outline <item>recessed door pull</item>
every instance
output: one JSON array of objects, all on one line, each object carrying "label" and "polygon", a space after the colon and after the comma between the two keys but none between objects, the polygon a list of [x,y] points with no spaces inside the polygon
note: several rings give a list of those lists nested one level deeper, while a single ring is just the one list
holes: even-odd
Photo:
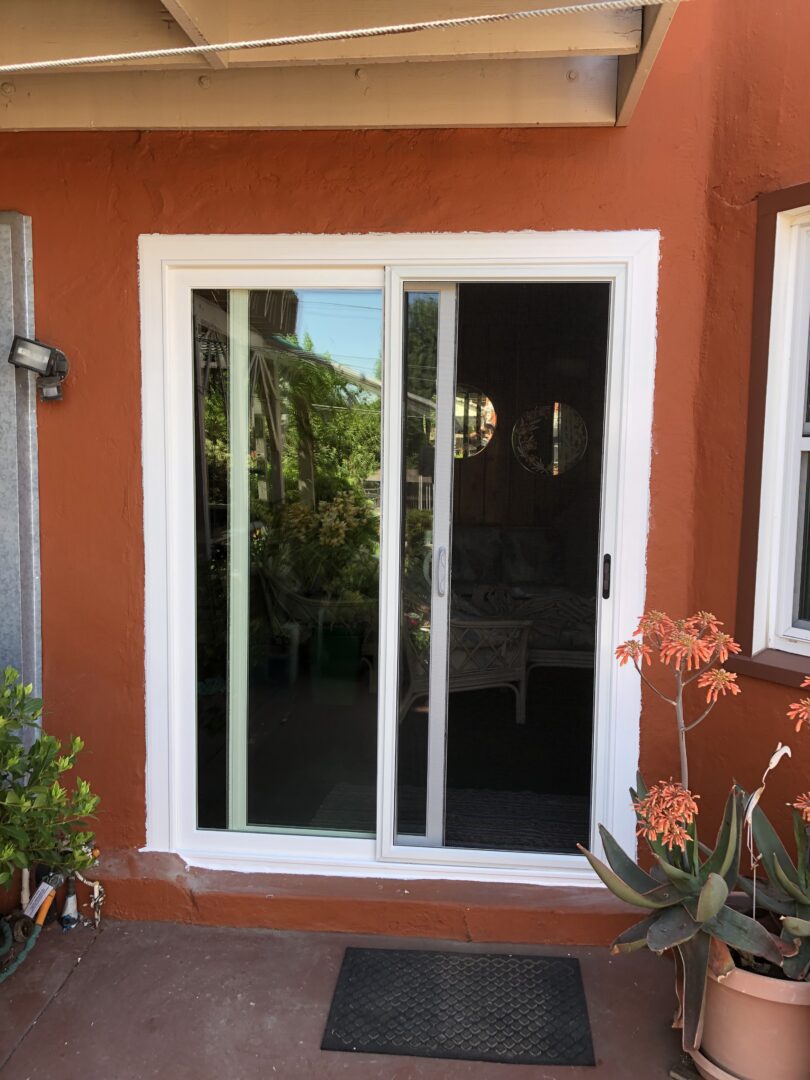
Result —
[{"label": "recessed door pull", "polygon": [[603,557],[602,594],[602,598],[606,600],[610,598],[611,584],[611,555],[606,553]]},{"label": "recessed door pull", "polygon": [[447,549],[444,547],[439,547],[437,554],[437,563],[436,574],[437,596],[444,597],[446,593],[447,579]]}]

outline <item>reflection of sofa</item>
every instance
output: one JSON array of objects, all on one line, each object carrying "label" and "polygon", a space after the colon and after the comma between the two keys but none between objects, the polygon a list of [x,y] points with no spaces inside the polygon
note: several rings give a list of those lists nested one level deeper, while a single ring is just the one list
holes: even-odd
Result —
[{"label": "reflection of sofa", "polygon": [[[532,623],[529,642],[530,666],[555,662],[589,666],[593,663],[595,604],[592,584],[589,590],[583,589],[583,582],[595,581],[595,556],[582,541],[564,545],[558,533],[551,527],[458,526],[453,531],[452,587],[454,613],[465,617],[525,619]],[[554,661],[550,655],[564,654]]]}]

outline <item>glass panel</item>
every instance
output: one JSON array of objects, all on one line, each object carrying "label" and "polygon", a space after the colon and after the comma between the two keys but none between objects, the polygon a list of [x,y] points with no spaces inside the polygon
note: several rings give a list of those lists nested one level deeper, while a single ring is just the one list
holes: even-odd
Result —
[{"label": "glass panel", "polygon": [[796,589],[794,607],[794,625],[810,630],[810,454],[804,452],[801,457],[800,492],[798,522]]},{"label": "glass panel", "polygon": [[570,853],[589,838],[597,578],[610,288],[607,284],[552,283],[459,285],[457,384],[485,387],[498,405],[498,425],[485,454],[454,464],[445,820],[445,843],[447,847]]},{"label": "glass panel", "polygon": [[433,551],[433,488],[435,455],[439,294],[411,292],[405,298],[402,512],[400,685],[400,702],[398,736],[396,834],[424,837],[426,828],[427,755],[429,690],[428,685],[431,633],[431,582]]},{"label": "glass panel", "polygon": [[199,290],[194,293],[197,565],[198,763],[198,823],[202,828],[251,827],[345,835],[374,835],[376,810],[376,692],[378,597],[382,295],[378,290]]}]

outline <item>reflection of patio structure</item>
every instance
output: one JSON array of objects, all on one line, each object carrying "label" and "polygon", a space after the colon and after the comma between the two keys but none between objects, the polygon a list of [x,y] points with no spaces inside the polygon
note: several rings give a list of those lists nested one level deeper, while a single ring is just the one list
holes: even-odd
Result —
[{"label": "reflection of patio structure", "polygon": [[[277,505],[284,500],[282,461],[285,447],[285,426],[287,422],[279,379],[286,369],[297,363],[323,369],[337,376],[348,386],[379,400],[382,394],[382,380],[336,362],[328,356],[301,347],[286,339],[295,332],[298,298],[292,290],[253,291],[250,298],[250,390],[253,452],[257,471],[268,474],[258,480],[258,494],[262,501]],[[211,295],[211,300],[197,295],[194,300],[195,338],[194,344],[198,388],[203,401],[212,379],[220,379],[226,409],[229,398],[228,372],[229,360],[227,312]],[[298,459],[299,473],[299,497],[306,505],[315,505],[313,439],[305,437],[311,429],[311,411],[320,407],[298,394],[290,398],[298,417],[299,431]],[[409,469],[407,505],[426,510],[432,507],[432,478]],[[206,552],[210,555],[212,526],[210,521],[207,474],[204,469],[199,477],[201,502],[206,509],[202,526],[205,531]],[[408,393],[410,411],[430,417],[435,415],[435,400]],[[367,495],[374,506],[379,506],[380,472],[378,468],[366,480]],[[204,408],[196,410],[198,440],[202,452],[205,444]]]}]

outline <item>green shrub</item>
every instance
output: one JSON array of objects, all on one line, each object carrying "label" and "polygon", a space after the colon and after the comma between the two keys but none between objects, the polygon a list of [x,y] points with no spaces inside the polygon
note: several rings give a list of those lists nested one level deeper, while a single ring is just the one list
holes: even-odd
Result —
[{"label": "green shrub", "polygon": [[0,886],[8,886],[15,871],[40,863],[62,871],[81,870],[92,866],[94,833],[87,828],[87,819],[93,815],[99,802],[87,782],[77,777],[72,791],[62,785],[61,777],[72,770],[84,745],[81,739],[72,737],[69,752],[64,753],[59,739],[40,730],[38,722],[42,713],[42,701],[32,697],[32,686],[23,684],[17,671],[7,666],[0,685]]}]

